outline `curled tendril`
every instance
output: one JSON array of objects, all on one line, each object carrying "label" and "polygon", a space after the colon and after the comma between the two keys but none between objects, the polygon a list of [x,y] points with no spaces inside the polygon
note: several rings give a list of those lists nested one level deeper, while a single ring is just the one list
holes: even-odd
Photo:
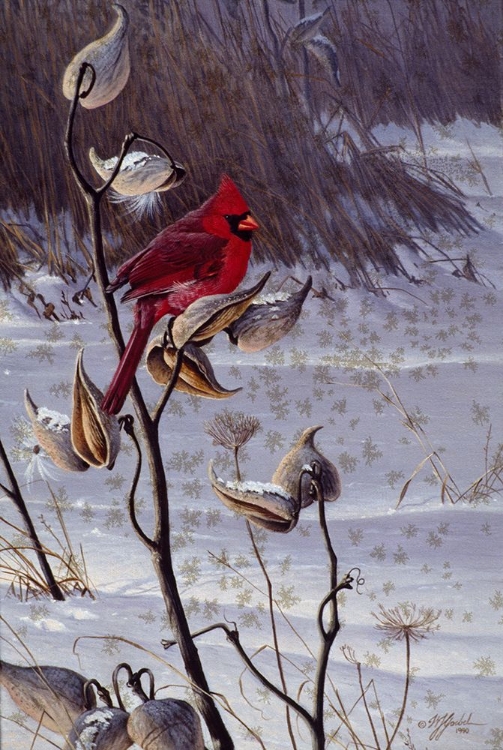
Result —
[{"label": "curled tendril", "polygon": [[237,622],[232,620],[227,619],[226,615],[224,613],[224,618],[223,618],[226,623],[230,625],[233,625],[234,629],[234,632],[238,632],[237,626]]},{"label": "curled tendril", "polygon": [[[364,593],[360,589],[364,586],[365,582],[365,578],[361,575],[361,569],[358,567],[354,567],[349,571],[347,575],[352,577],[356,582],[356,593],[360,594]],[[358,573],[354,576],[352,575],[355,570]]]},{"label": "curled tendril", "polygon": [[[95,69],[91,64],[87,62],[83,62],[80,68],[79,75],[77,82],[77,92],[78,98],[82,99],[87,97],[91,92],[94,87],[96,80],[96,73]],[[84,75],[88,69],[91,75],[91,79],[87,90],[83,91],[80,90],[82,85],[84,81]]]},{"label": "curled tendril", "polygon": [[318,481],[321,479],[322,471],[322,467],[320,463],[320,462],[316,461],[316,460],[312,462],[311,467],[311,472],[310,472],[313,479],[313,480]]},{"label": "curled tendril", "polygon": [[300,509],[302,493],[302,483],[305,476],[311,477],[311,482],[308,491],[309,496],[316,498],[317,494],[318,494],[316,484],[318,484],[321,478],[322,472],[321,464],[317,461],[313,461],[311,465],[303,467],[299,474],[298,483],[297,497]]},{"label": "curled tendril", "polygon": [[119,417],[119,422],[120,428],[124,430],[128,436],[132,436],[133,430],[134,418],[131,414],[127,414]]}]

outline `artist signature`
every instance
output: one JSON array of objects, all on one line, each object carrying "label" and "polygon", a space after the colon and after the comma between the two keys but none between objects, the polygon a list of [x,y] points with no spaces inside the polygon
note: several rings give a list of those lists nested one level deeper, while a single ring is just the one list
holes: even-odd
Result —
[{"label": "artist signature", "polygon": [[446,730],[454,728],[459,733],[466,734],[470,732],[470,727],[477,726],[483,726],[483,724],[472,721],[472,713],[467,714],[464,712],[458,717],[454,712],[446,713],[442,714],[436,714],[426,721],[422,720],[418,722],[418,727],[422,729],[426,729],[431,730],[428,739],[431,741],[438,741],[442,736]]}]

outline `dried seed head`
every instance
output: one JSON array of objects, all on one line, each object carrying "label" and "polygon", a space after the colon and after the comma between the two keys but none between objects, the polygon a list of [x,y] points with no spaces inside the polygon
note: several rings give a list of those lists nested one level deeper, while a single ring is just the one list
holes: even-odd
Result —
[{"label": "dried seed head", "polygon": [[[338,469],[314,446],[314,435],[323,427],[315,426],[305,430],[293,448],[281,461],[273,476],[272,481],[283,487],[296,498],[299,492],[299,480],[302,471],[316,463],[321,470],[320,483],[323,494],[324,500],[330,502],[337,500],[341,492],[341,483]],[[312,504],[315,498],[310,492],[311,480],[307,474],[302,480],[300,491],[302,508]]]},{"label": "dried seed head", "polygon": [[94,69],[95,77],[94,84],[91,70],[86,71],[81,89],[82,94],[79,100],[83,107],[90,109],[96,108],[106,104],[111,101],[122,91],[128,80],[130,69],[130,63],[127,33],[129,18],[125,8],[114,2],[112,6],[117,14],[116,22],[106,35],[92,42],[75,55],[67,67],[63,78],[63,94],[68,100],[73,100],[80,69],[83,63],[88,63]]},{"label": "dried seed head", "polygon": [[253,416],[246,415],[242,412],[231,412],[225,409],[222,413],[216,414],[213,420],[204,422],[204,431],[213,438],[213,444],[232,450],[242,447],[252,438],[261,427],[260,420]]},{"label": "dried seed head", "polygon": [[381,605],[379,605],[380,614],[371,613],[378,621],[376,628],[385,632],[389,638],[396,640],[411,639],[417,641],[424,638],[429,634],[439,629],[440,627],[437,621],[442,611],[422,607],[417,610],[416,605],[409,605],[390,609],[386,609]]},{"label": "dried seed head", "polygon": [[300,291],[294,294],[266,301],[259,298],[254,301],[241,316],[228,327],[228,333],[230,338],[242,351],[249,352],[259,351],[274,344],[286,335],[293,327],[299,318],[303,304],[312,285],[312,280],[310,276]]},{"label": "dried seed head", "polygon": [[[185,345],[180,372],[175,386],[176,390],[200,397],[220,399],[230,397],[242,389],[227,390],[218,383],[210,361],[202,349],[189,343]],[[150,344],[147,351],[146,362],[147,370],[156,383],[165,385],[169,382],[175,363],[177,353],[173,346],[165,345],[163,336],[158,336]]]}]

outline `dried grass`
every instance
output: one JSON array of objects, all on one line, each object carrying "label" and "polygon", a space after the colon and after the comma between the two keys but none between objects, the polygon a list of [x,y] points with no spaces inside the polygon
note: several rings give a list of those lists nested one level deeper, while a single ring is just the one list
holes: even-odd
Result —
[{"label": "dried grass", "polygon": [[[102,156],[116,155],[125,133],[132,129],[165,144],[189,169],[189,180],[165,198],[162,217],[136,224],[108,206],[104,220],[109,262],[113,264],[144,246],[160,228],[192,208],[214,191],[220,173],[227,170],[240,184],[262,226],[253,258],[288,265],[308,261],[327,266],[336,260],[345,268],[350,284],[370,284],[369,268],[405,274],[396,250],[399,243],[419,252],[410,229],[473,231],[477,227],[464,208],[461,197],[429,172],[415,172],[394,153],[381,152],[369,129],[378,123],[393,121],[413,127],[418,137],[424,120],[447,122],[460,115],[494,123],[499,115],[494,16],[490,2],[474,9],[460,0],[390,3],[389,7],[368,0],[334,3],[323,31],[339,49],[342,87],[336,89],[327,72],[285,44],[287,27],[295,20],[262,13],[267,4],[241,0],[237,17],[232,19],[218,0],[168,3],[155,1],[130,3],[132,74],[126,90],[108,106],[92,111],[79,110],[76,132],[84,172],[93,179],[86,151],[93,144]],[[43,236],[36,240],[6,220],[2,228],[6,241],[0,271],[4,286],[23,273],[26,265],[46,261],[50,271],[71,279],[76,260],[86,261],[86,218],[81,199],[65,165],[62,145],[68,105],[60,90],[64,68],[76,51],[108,29],[114,13],[95,1],[5,0],[0,12],[5,42],[3,110],[7,112],[1,144],[6,175],[0,186],[0,206],[15,216],[35,210]],[[321,115],[331,120],[330,130],[321,124]],[[281,3],[281,14],[294,12]],[[425,71],[424,50],[431,61]]]}]

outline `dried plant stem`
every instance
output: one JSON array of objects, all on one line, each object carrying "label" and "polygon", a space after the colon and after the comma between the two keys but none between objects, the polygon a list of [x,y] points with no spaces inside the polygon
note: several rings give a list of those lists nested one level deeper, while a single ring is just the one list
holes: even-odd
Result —
[{"label": "dried plant stem", "polygon": [[[279,676],[284,694],[288,695],[288,690],[283,668],[282,659],[278,638],[274,609],[273,588],[271,580],[266,567],[255,540],[250,522],[247,519],[246,525],[255,556],[263,573],[267,588],[267,595],[269,610],[271,629]],[[287,705],[285,709],[287,727],[292,747],[296,750],[297,746],[294,736],[290,712],[290,709]]]},{"label": "dried plant stem", "polygon": [[393,742],[397,734],[403,718],[405,711],[407,701],[410,682],[410,655],[411,657],[410,638],[409,632],[406,628],[404,631],[404,635],[406,647],[406,674],[403,699],[399,716],[393,732],[386,745],[386,750],[391,750]]},{"label": "dried plant stem", "polygon": [[[167,483],[159,441],[159,421],[162,411],[159,407],[153,417],[149,414],[143,397],[135,378],[131,391],[131,397],[144,439],[144,446],[152,484],[154,519],[154,529],[151,540],[141,529],[140,537],[151,553],[152,563],[158,579],[172,631],[179,646],[186,670],[194,690],[195,702],[209,730],[215,750],[233,750],[234,744],[212,697],[197,649],[192,639],[180,596],[172,564],[169,508]],[[107,313],[111,335],[120,357],[125,347],[114,298],[105,292],[109,282],[105,260],[101,222],[101,201],[121,167],[124,158],[133,142],[142,137],[132,133],[126,136],[118,159],[110,178],[98,189],[93,188],[83,176],[77,164],[73,149],[73,131],[75,116],[84,76],[90,65],[84,64],[80,69],[74,98],[71,105],[66,130],[65,149],[73,175],[87,206],[93,249],[93,259],[97,281],[101,291]],[[140,527],[136,520],[135,532],[139,531]],[[135,489],[139,475],[138,468]]]},{"label": "dried plant stem", "polygon": [[[260,672],[246,652],[241,644],[237,628],[231,629],[226,623],[215,623],[191,634],[192,639],[204,634],[219,629],[223,630],[226,634],[228,640],[234,646],[242,660],[250,671],[268,690],[294,710],[308,725],[312,733],[314,729],[313,719],[307,710],[300,704],[290,696],[286,695]],[[174,645],[175,641],[163,641],[164,648],[168,648]]]},{"label": "dried plant stem", "polygon": [[11,490],[0,483],[0,486],[11,499],[20,513],[40,564],[41,569],[49,590],[53,598],[58,601],[64,601],[65,597],[55,578],[30,516],[28,510],[6,452],[1,439],[0,442],[0,457],[5,468],[11,486]]},{"label": "dried plant stem", "polygon": [[137,461],[134,475],[127,499],[128,503],[128,511],[130,520],[134,530],[139,538],[150,550],[154,550],[154,543],[144,532],[137,519],[135,505],[135,497],[137,487],[141,473],[142,463],[142,457],[141,448],[133,426],[133,417],[127,414],[123,421],[122,425],[126,434],[133,440],[137,455]]},{"label": "dried plant stem", "polygon": [[[437,479],[441,482],[442,488],[442,503],[445,495],[452,504],[457,502],[461,494],[459,489],[444,464],[438,453],[431,444],[426,434],[422,428],[411,416],[393,385],[380,366],[375,362],[367,358],[372,365],[380,374],[391,391],[391,397],[378,388],[377,390],[384,400],[396,409],[403,419],[403,423],[414,435],[425,453]],[[453,487],[448,487],[450,482]]]},{"label": "dried plant stem", "polygon": [[155,408],[152,418],[152,422],[157,425],[159,422],[165,407],[176,385],[177,381],[182,365],[184,353],[184,347],[181,347],[176,353],[174,366],[170,376],[170,378],[164,392]]},{"label": "dried plant stem", "polygon": [[[312,485],[318,502],[319,520],[329,560],[330,582],[331,593],[324,599],[319,608],[318,622],[321,639],[321,643],[317,661],[313,702],[314,707],[313,714],[315,729],[312,746],[313,750],[323,750],[325,745],[324,718],[324,704],[325,684],[329,658],[331,649],[340,627],[337,602],[337,594],[339,589],[337,585],[337,568],[338,562],[331,541],[326,520],[325,503],[321,486],[318,480],[313,476]],[[326,606],[329,606],[328,624],[326,628],[323,623],[323,614]]]},{"label": "dried plant stem", "polygon": [[357,663],[357,668],[359,684],[363,703],[367,717],[374,739],[375,745],[377,750],[380,750],[380,745],[376,730],[367,700],[366,695],[369,686],[366,688],[364,688],[362,675],[361,664]]}]

